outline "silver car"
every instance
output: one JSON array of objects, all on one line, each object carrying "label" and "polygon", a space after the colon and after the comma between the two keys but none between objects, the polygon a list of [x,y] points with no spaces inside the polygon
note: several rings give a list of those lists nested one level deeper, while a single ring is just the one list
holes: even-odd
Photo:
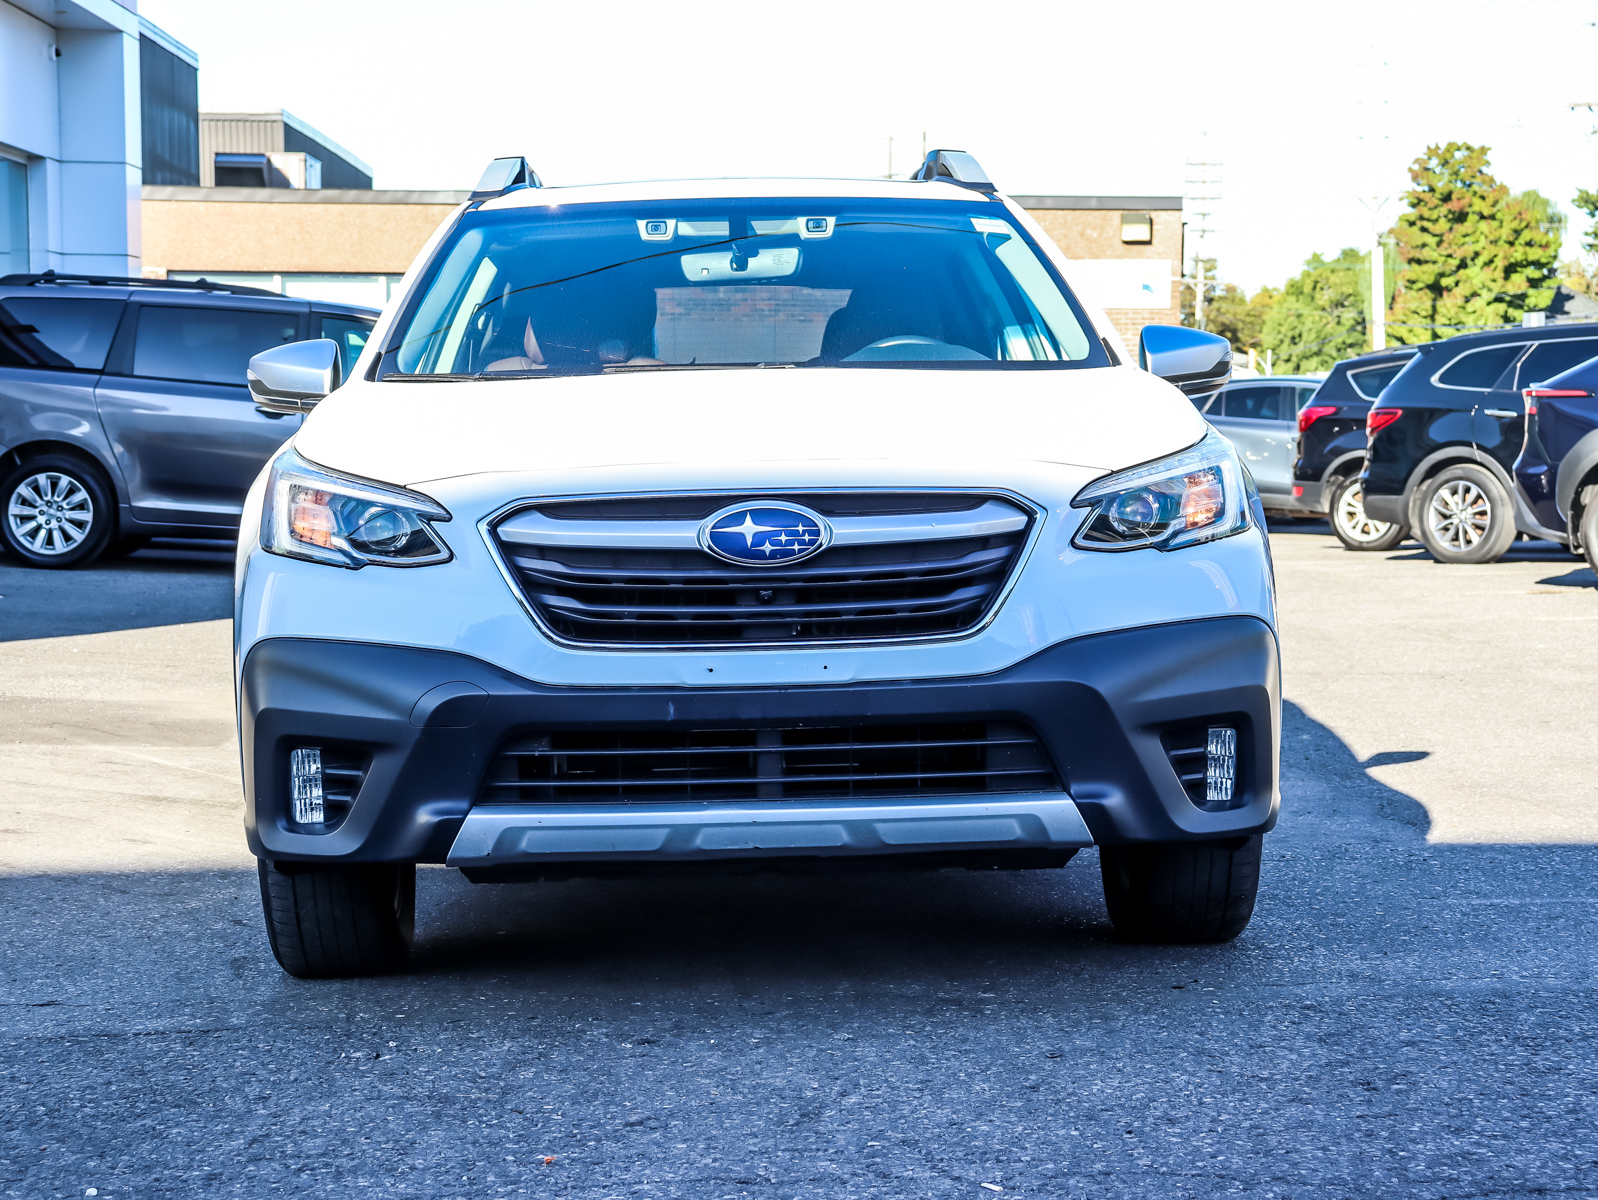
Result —
[{"label": "silver car", "polygon": [[1322,380],[1303,376],[1273,376],[1232,382],[1214,396],[1202,410],[1208,422],[1230,440],[1253,475],[1265,509],[1286,512],[1310,511],[1293,494],[1293,473],[1298,441],[1298,413],[1317,392]]},{"label": "silver car", "polygon": [[37,568],[84,565],[109,549],[131,551],[155,537],[233,538],[247,489],[270,455],[298,430],[302,417],[258,409],[246,386],[246,365],[253,355],[273,346],[317,337],[336,341],[341,361],[355,362],[378,314],[373,310],[293,299],[262,290],[217,284],[43,274],[0,277],[0,543],[13,558]]}]

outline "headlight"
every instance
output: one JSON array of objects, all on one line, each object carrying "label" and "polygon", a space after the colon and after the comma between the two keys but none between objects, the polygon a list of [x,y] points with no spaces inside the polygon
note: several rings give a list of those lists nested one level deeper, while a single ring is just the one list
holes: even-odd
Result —
[{"label": "headlight", "polygon": [[1073,507],[1090,509],[1072,540],[1078,549],[1119,551],[1151,546],[1164,551],[1228,536],[1249,527],[1249,503],[1242,473],[1231,444],[1212,429],[1196,446],[1177,455],[1106,477],[1087,486],[1072,502]]},{"label": "headlight", "polygon": [[449,561],[451,553],[429,524],[450,520],[449,512],[424,495],[332,473],[309,462],[289,448],[274,463],[269,477],[261,536],[262,548],[272,553],[354,569],[370,564],[390,566],[419,566]]}]

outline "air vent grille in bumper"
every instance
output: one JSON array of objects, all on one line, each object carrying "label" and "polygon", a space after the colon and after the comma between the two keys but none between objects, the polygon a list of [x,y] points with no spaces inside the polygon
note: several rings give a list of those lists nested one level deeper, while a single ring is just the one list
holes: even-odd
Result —
[{"label": "air vent grille in bumper", "polygon": [[1034,517],[1015,502],[991,496],[942,493],[889,493],[870,495],[780,497],[805,504],[832,520],[836,538],[828,548],[799,562],[770,567],[742,566],[716,559],[696,544],[698,521],[743,497],[732,495],[644,498],[625,497],[543,504],[515,514],[494,529],[500,551],[532,611],[555,636],[575,643],[617,646],[733,645],[900,639],[956,634],[977,626],[991,610],[1017,564]]},{"label": "air vent grille in bumper", "polygon": [[721,802],[851,798],[1059,790],[1060,782],[1047,752],[1030,729],[1015,722],[969,721],[928,724],[770,729],[564,731],[522,735],[502,749],[490,773],[480,803],[597,803]]}]

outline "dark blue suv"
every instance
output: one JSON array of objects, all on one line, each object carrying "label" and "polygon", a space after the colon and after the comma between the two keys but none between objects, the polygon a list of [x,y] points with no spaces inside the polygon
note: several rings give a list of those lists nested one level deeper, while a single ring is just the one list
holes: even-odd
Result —
[{"label": "dark blue suv", "polygon": [[1598,489],[1598,356],[1549,379],[1535,382],[1524,391],[1526,432],[1522,451],[1514,466],[1515,481],[1539,524],[1562,535],[1598,570]]},{"label": "dark blue suv", "polygon": [[1387,550],[1400,543],[1407,534],[1405,525],[1372,519],[1363,508],[1360,477],[1366,456],[1366,415],[1383,390],[1416,353],[1408,348],[1370,353],[1336,363],[1310,403],[1298,413],[1298,449],[1293,472],[1293,492],[1306,510],[1327,513],[1334,533],[1351,550]]},{"label": "dark blue suv", "polygon": [[1519,327],[1465,335],[1415,347],[1418,353],[1387,386],[1367,416],[1369,444],[1362,482],[1365,511],[1377,520],[1406,524],[1440,562],[1483,563],[1499,559],[1521,532],[1544,540],[1569,541],[1565,530],[1550,528],[1516,485],[1512,472],[1525,437],[1524,389],[1598,355],[1598,323],[1576,322],[1538,327]]}]

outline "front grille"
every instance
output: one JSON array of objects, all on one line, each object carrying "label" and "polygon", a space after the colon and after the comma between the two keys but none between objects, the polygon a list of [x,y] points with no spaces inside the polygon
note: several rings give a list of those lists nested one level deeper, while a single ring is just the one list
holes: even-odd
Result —
[{"label": "front grille", "polygon": [[590,730],[532,733],[517,737],[500,751],[485,785],[482,803],[599,803],[722,802],[911,796],[1060,790],[1060,782],[1047,753],[1031,729],[1013,721],[969,721],[875,726],[692,730]]},{"label": "front grille", "polygon": [[[741,497],[725,495],[651,498],[619,498],[544,504],[528,511],[550,519],[538,530],[525,533],[506,521],[494,532],[500,548],[529,605],[552,632],[571,642],[617,646],[785,643],[896,639],[956,634],[974,627],[987,615],[1017,562],[1032,516],[1013,503],[992,497],[941,493],[886,493],[787,497],[824,513],[841,533],[851,519],[872,524],[875,542],[844,539],[798,563],[765,568],[729,564],[698,548],[686,531],[677,534],[687,545],[629,545],[607,532],[627,521],[643,541],[651,529],[694,530],[696,522]],[[977,536],[938,536],[938,529],[967,532],[978,513],[1005,517]],[[596,531],[588,545],[575,544],[562,527],[583,522]]]}]

